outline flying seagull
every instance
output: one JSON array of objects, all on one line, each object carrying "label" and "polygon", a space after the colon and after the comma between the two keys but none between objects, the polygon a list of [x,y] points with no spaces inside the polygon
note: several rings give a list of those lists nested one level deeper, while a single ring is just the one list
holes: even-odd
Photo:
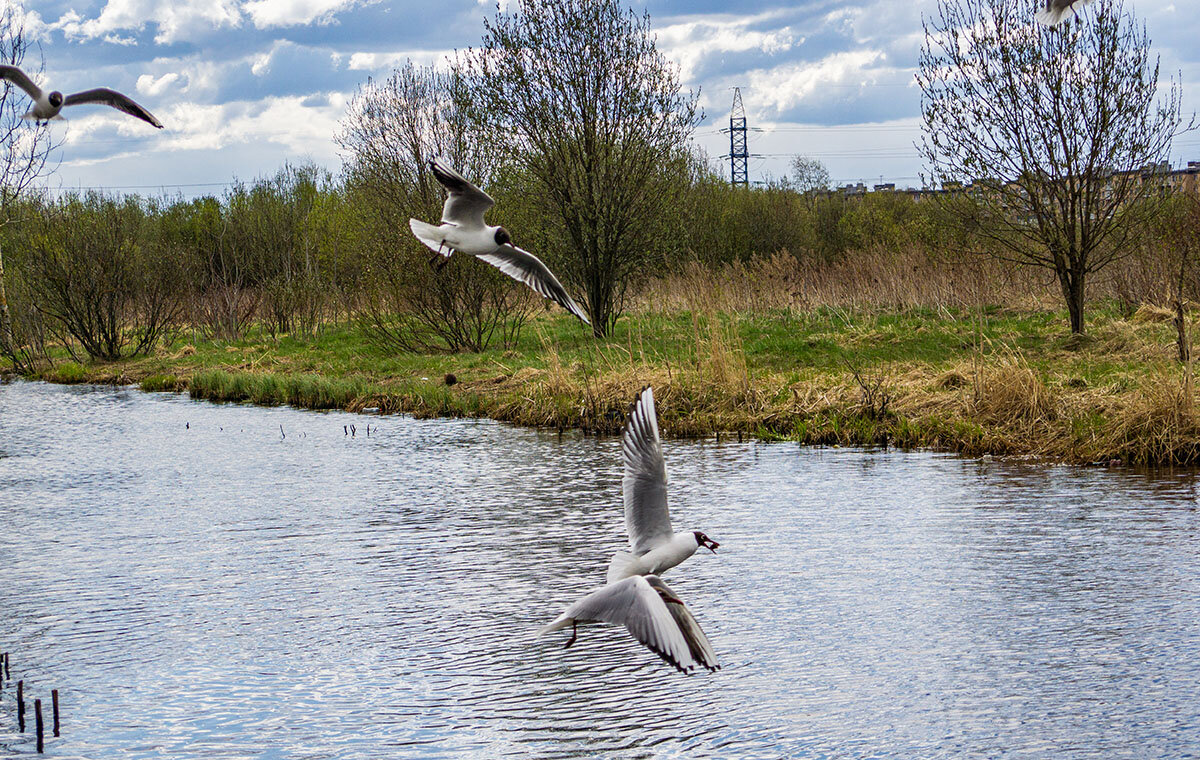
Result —
[{"label": "flying seagull", "polygon": [[630,542],[631,552],[616,552],[608,567],[607,580],[611,583],[630,576],[660,574],[686,560],[702,546],[714,552],[720,545],[699,531],[673,532],[667,504],[667,476],[658,429],[653,391],[648,385],[640,393],[633,405],[622,437],[622,452],[624,471],[622,484],[626,527]]},{"label": "flying seagull", "polygon": [[1036,14],[1036,20],[1046,26],[1055,26],[1069,16],[1077,14],[1078,10],[1094,0],[1045,0],[1044,8]]},{"label": "flying seagull", "polygon": [[690,612],[678,596],[656,575],[638,575],[610,583],[590,593],[567,608],[565,612],[539,632],[543,635],[570,626],[573,633],[565,646],[570,647],[577,638],[577,624],[583,622],[604,622],[624,625],[637,640],[682,672],[690,672],[698,664],[713,672],[720,667],[711,644]]},{"label": "flying seagull", "polygon": [[444,205],[441,226],[436,226],[410,218],[410,227],[417,238],[432,250],[448,259],[453,251],[473,255],[496,267],[505,274],[527,285],[542,296],[555,301],[586,324],[590,324],[588,318],[542,261],[532,254],[514,246],[510,234],[501,226],[488,226],[483,215],[496,203],[490,196],[439,159],[428,162],[433,174],[449,193]]},{"label": "flying seagull", "polygon": [[586,595],[540,631],[544,634],[572,626],[568,647],[576,641],[578,622],[605,622],[624,625],[638,641],[681,671],[688,672],[698,664],[712,671],[719,667],[713,647],[682,600],[660,579],[659,574],[689,558],[701,545],[715,552],[719,544],[698,531],[673,534],[666,503],[666,472],[659,438],[653,392],[648,385],[640,392],[631,410],[622,441],[624,466],[623,487],[626,523],[633,552],[619,552],[609,565],[606,585]]},{"label": "flying seagull", "polygon": [[42,122],[61,118],[60,113],[63,107],[86,104],[98,104],[110,106],[144,121],[160,129],[164,126],[143,107],[123,94],[107,88],[96,88],[64,96],[60,91],[43,92],[19,67],[8,65],[0,65],[0,79],[7,80],[15,84],[25,91],[34,101],[34,107],[23,117]]}]

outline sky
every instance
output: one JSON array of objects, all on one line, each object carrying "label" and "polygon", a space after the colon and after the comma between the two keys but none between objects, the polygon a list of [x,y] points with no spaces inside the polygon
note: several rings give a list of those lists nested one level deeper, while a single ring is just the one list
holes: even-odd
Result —
[{"label": "sky", "polygon": [[[334,138],[354,91],[370,77],[383,78],[407,58],[425,64],[441,61],[455,50],[479,45],[485,17],[495,12],[495,1],[275,0],[48,0],[24,5],[25,31],[38,41],[44,68],[36,78],[40,85],[68,93],[97,86],[111,86],[132,96],[167,125],[162,131],[105,107],[70,108],[67,121],[49,125],[63,142],[56,171],[46,182],[53,190],[88,189],[172,196],[219,195],[234,181],[272,175],[287,162],[314,162],[336,173],[343,162]],[[694,139],[714,160],[730,151],[725,133],[734,87],[740,87],[749,123],[750,180],[784,176],[792,155],[803,154],[822,160],[837,184],[890,182],[919,187],[922,165],[913,144],[919,139],[919,94],[913,76],[923,37],[920,19],[935,11],[935,0],[803,0],[783,3],[766,0],[644,0],[631,6],[650,13],[660,51],[679,65],[684,85],[698,90],[705,117]],[[1162,78],[1182,77],[1187,112],[1200,110],[1200,13],[1197,0],[1124,0],[1144,23],[1162,64]],[[1175,161],[1200,160],[1200,132],[1177,140]],[[38,69],[38,51],[27,70]]]}]

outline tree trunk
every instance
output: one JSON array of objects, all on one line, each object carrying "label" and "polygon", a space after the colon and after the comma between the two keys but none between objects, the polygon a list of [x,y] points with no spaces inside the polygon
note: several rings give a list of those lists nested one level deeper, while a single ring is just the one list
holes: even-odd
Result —
[{"label": "tree trunk", "polygon": [[17,363],[14,350],[11,318],[7,301],[4,278],[3,254],[0,250],[0,355],[7,356],[12,360],[15,368]]},{"label": "tree trunk", "polygon": [[1065,268],[1059,268],[1057,273],[1059,278],[1062,291],[1068,309],[1072,334],[1083,335],[1085,331],[1084,313],[1085,293],[1084,285],[1085,273],[1081,271]]}]

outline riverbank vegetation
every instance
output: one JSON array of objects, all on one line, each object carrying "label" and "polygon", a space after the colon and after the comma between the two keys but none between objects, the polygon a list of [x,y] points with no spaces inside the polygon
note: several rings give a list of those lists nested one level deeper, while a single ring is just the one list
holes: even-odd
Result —
[{"label": "riverbank vegetation", "polygon": [[1070,335],[1051,292],[1024,271],[949,264],[912,252],[848,254],[831,263],[802,265],[789,253],[715,267],[692,262],[648,284],[609,338],[598,342],[566,315],[537,308],[515,340],[480,352],[399,352],[376,340],[355,314],[329,318],[312,331],[281,332],[264,319],[251,320],[239,336],[222,336],[197,324],[180,324],[150,352],[112,362],[67,356],[64,344],[49,343],[46,360],[31,374],[54,381],[136,383],[146,390],[189,391],[194,398],[431,416],[486,416],[523,424],[617,433],[636,389],[649,382],[656,387],[664,434],[672,436],[750,436],[793,439],[807,443],[930,447],[972,454],[1029,455],[1067,462],[1195,463],[1200,452],[1200,427],[1186,366],[1177,360],[1175,313],[1168,306],[1118,296],[1144,268],[1107,280],[1103,305],[1089,313],[1094,328],[1084,337]]},{"label": "riverbank vegetation", "polygon": [[[487,27],[496,54],[522,55],[528,38],[546,46],[565,12],[599,13],[584,43],[598,58],[563,56],[530,64],[529,76],[577,76],[582,100],[556,100],[565,90],[548,91],[505,116],[505,136],[488,130],[480,106],[498,108],[508,90],[487,73],[487,59],[456,60],[441,69],[404,64],[388,79],[366,83],[349,108],[339,141],[347,160],[340,175],[304,164],[197,199],[21,194],[6,199],[0,233],[8,311],[0,370],[61,382],[138,383],[147,390],[186,390],[197,398],[330,409],[492,417],[523,424],[616,433],[639,386],[654,384],[666,435],[749,435],[814,443],[922,446],[974,454],[1032,455],[1073,462],[1194,463],[1200,458],[1200,418],[1195,414],[1189,338],[1200,287],[1195,268],[1200,212],[1195,188],[1178,192],[1153,172],[1137,176],[1157,189],[1129,202],[1144,205],[1104,246],[1102,261],[1067,301],[1059,271],[1029,266],[988,228],[963,224],[964,192],[832,191],[821,167],[797,161],[797,176],[753,188],[732,187],[686,139],[695,120],[695,96],[683,92],[654,48],[648,17],[631,15],[612,0],[522,1]],[[426,165],[434,155],[449,156],[497,200],[488,221],[503,224],[587,303],[594,333],[481,261],[456,254],[440,269],[408,231],[407,218],[437,219],[444,195]],[[580,122],[543,135],[538,108],[571,123],[570,104],[584,103]],[[662,140],[655,142],[611,114],[635,115]],[[623,169],[623,185],[590,168],[598,162]],[[531,13],[554,4],[557,16]]]}]

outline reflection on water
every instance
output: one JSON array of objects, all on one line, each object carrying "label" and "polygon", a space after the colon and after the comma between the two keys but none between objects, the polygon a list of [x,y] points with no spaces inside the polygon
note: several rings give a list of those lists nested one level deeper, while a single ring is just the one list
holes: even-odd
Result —
[{"label": "reflection on water", "polygon": [[[667,443],[675,527],[702,529],[722,544],[719,555],[700,554],[669,574],[717,647],[723,671],[680,676],[616,627],[587,627],[571,650],[532,633],[602,579],[609,555],[624,543],[617,441],[563,436],[480,421],[380,418],[367,438],[361,416],[195,403],[174,395],[16,383],[0,387],[0,645],[34,697],[61,689],[65,734],[50,744],[52,756],[88,758],[571,757],[1175,757],[1200,750],[1200,527],[1193,474],[1153,475],[965,460],[935,454],[808,449],[789,444]],[[30,735],[17,735],[11,687],[0,696],[0,755],[32,753]]]}]

